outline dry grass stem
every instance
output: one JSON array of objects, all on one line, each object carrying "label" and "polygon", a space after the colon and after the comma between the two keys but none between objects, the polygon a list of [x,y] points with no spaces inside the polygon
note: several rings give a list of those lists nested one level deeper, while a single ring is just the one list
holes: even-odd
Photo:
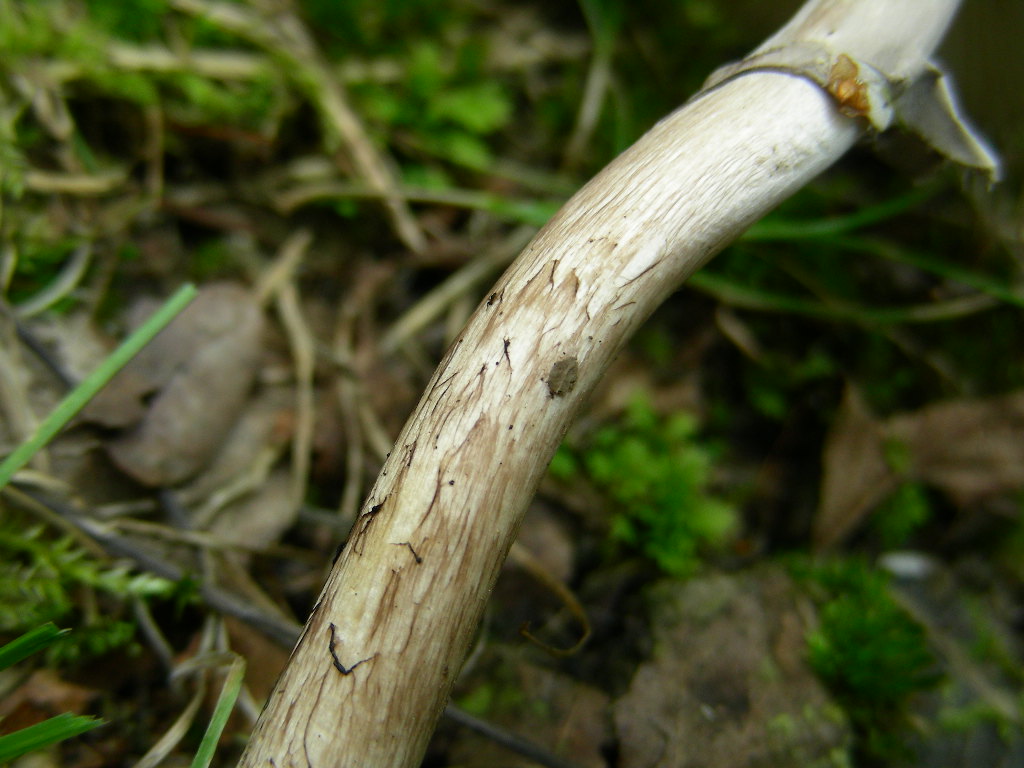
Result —
[{"label": "dry grass stem", "polygon": [[[458,299],[463,297],[510,262],[536,232],[533,227],[523,226],[515,229],[503,240],[455,272],[438,286],[428,293],[394,322],[385,333],[380,342],[381,353],[386,355],[394,352],[433,322]],[[473,302],[477,301],[479,297],[473,296]]]},{"label": "dry grass stem", "polygon": [[509,560],[522,568],[532,577],[552,592],[579,624],[581,629],[579,639],[569,648],[557,648],[541,641],[525,628],[520,632],[526,637],[540,646],[553,655],[561,657],[571,656],[583,647],[591,635],[591,626],[585,610],[577,597],[569,587],[553,575],[537,557],[524,546],[517,542],[509,549]]},{"label": "dry grass stem", "polygon": [[292,445],[292,499],[297,508],[304,500],[311,458],[315,412],[313,385],[316,349],[315,341],[301,310],[301,303],[294,273],[312,242],[312,234],[307,230],[299,230],[285,241],[273,266],[262,276],[256,295],[263,301],[272,294],[287,337],[293,360],[296,388],[296,411],[294,435]]}]

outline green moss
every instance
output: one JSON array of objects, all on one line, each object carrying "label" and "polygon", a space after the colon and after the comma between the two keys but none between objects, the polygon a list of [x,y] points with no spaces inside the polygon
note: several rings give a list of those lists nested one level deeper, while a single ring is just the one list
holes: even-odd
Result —
[{"label": "green moss", "polygon": [[362,113],[376,122],[387,135],[399,130],[408,135],[408,141],[418,152],[471,169],[488,169],[492,163],[492,154],[487,139],[508,125],[513,115],[513,100],[500,81],[480,70],[480,54],[470,42],[451,52],[444,52],[437,41],[421,39],[404,52],[399,62],[405,74],[398,84],[363,83],[353,86],[352,91]]},{"label": "green moss", "polygon": [[497,715],[521,714],[530,713],[541,716],[547,714],[550,705],[541,699],[531,698],[524,693],[522,682],[517,675],[515,665],[507,660],[494,659],[486,674],[479,682],[457,697],[458,706],[469,713],[481,717],[493,717]]},{"label": "green moss", "polygon": [[928,499],[927,492],[923,485],[916,483],[905,483],[878,508],[871,518],[871,524],[883,548],[892,549],[906,546],[912,535],[928,522],[932,514],[932,509]]},{"label": "green moss", "polygon": [[149,574],[131,572],[123,566],[115,566],[95,559],[79,548],[71,537],[55,539],[47,537],[42,527],[24,529],[12,521],[0,528],[0,633],[22,632],[44,622],[76,619],[76,631],[53,645],[48,651],[51,662],[77,662],[132,643],[135,629],[134,623],[120,620],[106,613],[89,616],[76,616],[76,606],[82,602],[80,591],[88,588],[120,599],[134,598],[173,597],[180,590],[177,584]]},{"label": "green moss", "polygon": [[828,603],[821,609],[821,626],[808,637],[809,659],[816,672],[845,700],[869,713],[894,709],[900,706],[911,693],[933,686],[937,680],[933,657],[926,644],[923,627],[913,622],[896,604],[883,598],[873,600],[861,595],[841,595]]},{"label": "green moss", "polygon": [[738,526],[737,514],[730,504],[709,491],[713,452],[696,439],[696,421],[689,414],[679,413],[665,417],[656,413],[645,398],[636,397],[621,422],[601,429],[579,450],[564,449],[555,460],[555,474],[564,478],[580,469],[609,499],[614,508],[609,537],[613,547],[637,551],[649,558],[663,571],[674,576],[690,576],[698,567],[703,549],[723,546]]},{"label": "green moss", "polygon": [[887,576],[859,560],[842,560],[820,566],[796,568],[797,574],[816,591],[820,600],[819,625],[807,638],[808,662],[846,712],[857,734],[859,751],[869,758],[887,763],[897,763],[905,757],[905,731],[908,726],[907,705],[914,694],[934,687],[942,678],[923,627],[911,618],[889,593]]}]

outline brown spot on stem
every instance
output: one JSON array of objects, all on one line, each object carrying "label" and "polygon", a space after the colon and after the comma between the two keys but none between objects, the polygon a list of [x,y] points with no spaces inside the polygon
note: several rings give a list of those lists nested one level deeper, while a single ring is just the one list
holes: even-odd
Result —
[{"label": "brown spot on stem", "polygon": [[550,398],[559,397],[569,393],[573,390],[578,379],[579,368],[576,357],[567,357],[559,360],[554,363],[547,377],[547,382]]}]

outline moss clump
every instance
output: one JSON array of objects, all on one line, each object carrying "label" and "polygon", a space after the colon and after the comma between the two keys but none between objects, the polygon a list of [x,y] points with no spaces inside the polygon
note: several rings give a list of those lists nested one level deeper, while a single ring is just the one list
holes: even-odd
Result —
[{"label": "moss clump", "polygon": [[847,560],[799,570],[821,598],[819,625],[807,638],[808,662],[848,714],[858,737],[858,751],[869,761],[893,765],[907,758],[904,733],[908,726],[907,705],[914,694],[934,687],[941,679],[936,659],[929,646],[926,631],[891,597],[886,576],[860,560]]},{"label": "moss clump", "polygon": [[[132,573],[122,565],[106,563],[92,558],[69,537],[54,539],[45,536],[43,527],[24,529],[9,521],[0,527],[0,634],[22,633],[43,622],[75,620],[78,626],[74,634],[55,643],[47,653],[51,663],[75,662],[101,655],[113,649],[131,645],[135,634],[135,624],[110,615],[109,609],[120,601],[132,599],[173,598],[180,592],[180,585],[149,574]],[[104,603],[105,611],[95,610],[100,594],[110,596],[113,600]],[[95,606],[91,614],[83,615],[77,606],[83,602]],[[94,593],[90,600],[82,600],[85,592]]]},{"label": "moss clump", "polygon": [[699,565],[702,550],[723,546],[737,528],[737,515],[732,505],[708,492],[713,454],[709,448],[696,441],[696,423],[691,415],[680,413],[664,417],[656,413],[645,398],[635,398],[621,422],[598,430],[583,449],[578,451],[563,447],[552,466],[553,473],[564,478],[582,471],[615,506],[609,538],[613,546],[637,550],[649,558],[666,574],[684,577],[692,574]]}]

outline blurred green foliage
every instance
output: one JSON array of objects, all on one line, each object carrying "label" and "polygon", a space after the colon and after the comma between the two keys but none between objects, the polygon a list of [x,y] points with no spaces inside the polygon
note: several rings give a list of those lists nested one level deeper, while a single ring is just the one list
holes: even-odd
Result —
[{"label": "blurred green foliage", "polygon": [[170,11],[169,3],[165,0],[136,0],[130,3],[118,2],[114,0],[85,0],[85,8],[92,21],[98,29],[104,30],[114,37],[136,42],[147,42],[158,38],[163,30],[164,15]]},{"label": "blurred green foliage", "polygon": [[25,529],[18,521],[6,519],[0,525],[0,632],[9,633],[23,632],[43,622],[76,620],[76,631],[56,642],[48,651],[51,663],[73,662],[93,657],[133,642],[135,630],[134,622],[120,619],[103,612],[79,613],[85,591],[96,591],[119,601],[134,599],[172,598],[179,594],[179,585],[149,574],[134,572],[123,565],[103,562],[88,554],[69,537],[55,538],[47,536],[42,525]]},{"label": "blurred green foliage", "polygon": [[1002,567],[1020,581],[1024,583],[1024,491],[1016,496],[1016,515],[1001,538],[996,549],[996,556]]},{"label": "blurred green foliage", "polygon": [[408,131],[407,139],[417,149],[460,166],[480,170],[486,169],[493,159],[485,138],[508,125],[513,109],[511,94],[504,89],[500,81],[489,76],[480,69],[480,57],[471,41],[456,53],[454,65],[450,66],[445,62],[439,42],[423,40],[415,44],[398,59],[406,76],[397,83],[367,83],[354,85],[353,92],[364,114],[388,131]]},{"label": "blurred green foliage", "polygon": [[876,509],[871,518],[871,525],[882,549],[896,549],[908,546],[913,534],[922,528],[932,517],[932,508],[925,487],[918,483],[907,482],[903,484]]},{"label": "blurred green foliage", "polygon": [[350,0],[340,3],[335,0],[303,0],[301,6],[331,58],[363,55],[396,54],[406,49],[410,41],[426,38],[438,38],[448,29],[459,26],[475,16],[474,4],[463,0],[439,3],[434,0]]}]

